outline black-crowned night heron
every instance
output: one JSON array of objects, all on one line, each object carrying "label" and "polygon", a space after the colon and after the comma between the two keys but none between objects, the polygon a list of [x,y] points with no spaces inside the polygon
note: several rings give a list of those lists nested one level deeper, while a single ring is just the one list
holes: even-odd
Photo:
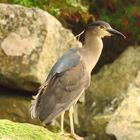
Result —
[{"label": "black-crowned night heron", "polygon": [[121,33],[116,30],[115,30],[107,23],[103,21],[95,21],[95,22],[89,25],[86,31],[85,37],[85,41],[83,47],[72,48],[67,51],[55,64],[52,68],[48,76],[46,81],[44,83],[40,88],[37,94],[32,103],[32,109],[31,114],[32,118],[38,118],[46,124],[50,123],[52,120],[61,114],[61,134],[64,134],[63,124],[64,118],[64,114],[66,110],[69,110],[70,125],[71,135],[76,139],[82,139],[74,133],[73,114],[73,107],[76,103],[82,94],[88,87],[90,84],[91,72],[94,67],[96,64],[101,54],[103,46],[102,38],[105,36],[117,35],[122,37],[125,38],[125,36]]}]

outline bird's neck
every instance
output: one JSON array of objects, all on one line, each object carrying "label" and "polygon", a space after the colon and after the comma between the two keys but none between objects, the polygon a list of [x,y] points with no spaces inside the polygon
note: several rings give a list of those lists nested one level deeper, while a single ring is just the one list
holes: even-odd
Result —
[{"label": "bird's neck", "polygon": [[82,58],[86,65],[87,69],[87,70],[90,74],[92,70],[95,66],[98,61],[102,51],[103,45],[102,39],[101,38],[89,33],[90,34],[86,34],[85,41],[85,42],[82,48],[80,48],[80,51]]}]

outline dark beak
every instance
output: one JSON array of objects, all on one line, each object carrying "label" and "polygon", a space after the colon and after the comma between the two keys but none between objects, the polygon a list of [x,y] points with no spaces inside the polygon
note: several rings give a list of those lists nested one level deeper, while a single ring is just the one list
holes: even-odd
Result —
[{"label": "dark beak", "polygon": [[113,35],[121,36],[122,38],[126,38],[125,35],[124,35],[120,32],[114,29],[107,29],[107,31]]}]

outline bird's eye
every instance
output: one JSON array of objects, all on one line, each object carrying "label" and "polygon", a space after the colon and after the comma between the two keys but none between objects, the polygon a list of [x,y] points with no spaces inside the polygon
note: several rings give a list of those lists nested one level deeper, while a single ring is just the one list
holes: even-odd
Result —
[{"label": "bird's eye", "polygon": [[105,26],[101,25],[100,27],[101,29],[105,29]]}]

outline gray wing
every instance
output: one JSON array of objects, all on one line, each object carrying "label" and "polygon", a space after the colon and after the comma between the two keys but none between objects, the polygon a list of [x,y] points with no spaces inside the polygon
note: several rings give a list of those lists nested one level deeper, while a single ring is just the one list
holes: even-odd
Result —
[{"label": "gray wing", "polygon": [[53,78],[55,76],[53,75],[59,74],[71,68],[72,67],[76,66],[79,62],[80,60],[80,54],[79,56],[77,52],[78,52],[77,48],[71,48],[66,52],[65,52],[63,56],[58,60],[52,68],[47,78],[46,82]]},{"label": "gray wing", "polygon": [[72,67],[66,71],[65,71],[58,75],[56,75],[48,82],[47,86],[40,89],[40,92],[37,98],[36,106],[34,112],[35,110],[35,117],[39,118],[39,119],[47,124],[50,123],[50,122],[64,111],[66,111],[71,106],[76,103],[79,98],[87,86],[89,82],[88,74],[82,61],[81,61],[74,67]]},{"label": "gray wing", "polygon": [[[75,67],[80,61],[80,55],[76,52],[78,52],[77,48],[72,48],[70,49],[66,52],[64,54],[55,64],[52,68],[46,80],[42,86],[41,86],[37,95],[35,96],[33,101],[32,102],[31,113],[31,117],[33,118],[37,118],[39,115],[39,111],[38,111],[40,107],[38,106],[41,106],[42,102],[44,102],[46,101],[47,103],[50,102],[50,98],[51,99],[53,98],[51,97],[46,97],[45,96],[45,101],[43,101],[42,96],[47,95],[51,96],[50,95],[50,94],[45,91],[47,89],[49,82],[54,88],[54,86],[56,83],[55,81],[54,83],[54,78],[56,82],[57,81],[56,76],[57,76],[66,71],[72,68],[73,67]],[[54,92],[52,91],[48,90],[50,91],[48,92]],[[53,101],[51,101],[51,102],[55,102]],[[53,80],[53,85],[52,83]],[[47,100],[48,98],[48,101]]]}]

